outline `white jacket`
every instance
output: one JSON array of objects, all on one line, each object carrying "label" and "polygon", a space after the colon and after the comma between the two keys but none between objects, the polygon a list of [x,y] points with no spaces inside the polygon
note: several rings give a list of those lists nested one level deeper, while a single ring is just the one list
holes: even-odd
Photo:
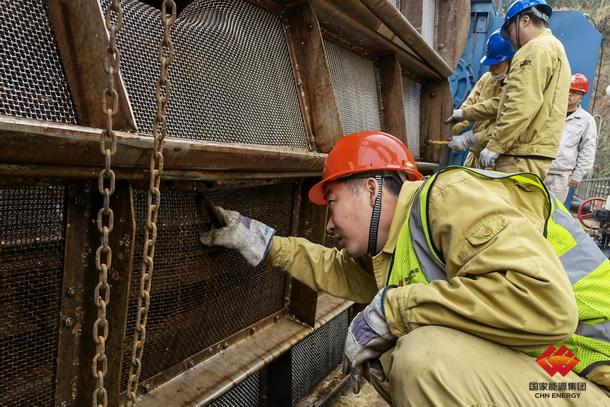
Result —
[{"label": "white jacket", "polygon": [[595,119],[586,111],[579,106],[576,110],[567,117],[561,141],[556,159],[552,163],[549,173],[561,173],[570,172],[572,180],[579,182],[586,176],[593,167],[596,150],[597,129]]}]

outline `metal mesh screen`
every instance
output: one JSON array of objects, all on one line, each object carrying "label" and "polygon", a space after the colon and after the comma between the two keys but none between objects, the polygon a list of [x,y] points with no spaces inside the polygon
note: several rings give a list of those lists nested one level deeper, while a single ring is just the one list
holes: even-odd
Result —
[{"label": "metal mesh screen", "polygon": [[329,41],[324,40],[324,44],[331,76],[332,85],[338,108],[340,119],[344,134],[360,131],[381,129],[377,85],[377,72],[374,62],[348,51]]},{"label": "metal mesh screen", "polygon": [[[167,109],[168,134],[176,137],[212,141],[286,146],[308,148],[307,140],[285,38],[279,17],[241,0],[194,0],[179,14],[172,33],[175,50],[175,58],[170,68],[172,93]],[[119,38],[123,74],[140,132],[150,133],[156,104],[154,97],[155,83],[159,76],[158,49],[162,33],[159,10],[135,0],[124,0],[125,23]],[[102,0],[104,10],[110,1]]]},{"label": "metal mesh screen", "polygon": [[405,115],[407,134],[407,143],[410,150],[416,159],[420,157],[420,104],[421,84],[410,80],[403,76],[403,90]]},{"label": "metal mesh screen", "polygon": [[296,345],[292,351],[293,358],[292,363],[292,384],[293,388],[292,397],[292,403],[293,405],[308,394],[319,382],[341,363],[346,336],[349,323],[348,318],[348,311],[346,310],[338,316]]},{"label": "metal mesh screen", "polygon": [[257,372],[248,377],[234,388],[218,399],[209,405],[209,407],[255,407],[259,406],[259,394],[260,372]]},{"label": "metal mesh screen", "polygon": [[[151,294],[151,303],[146,330],[147,334],[142,366],[142,379],[146,379],[182,361],[282,308],[285,294],[286,274],[264,265],[256,268],[250,267],[237,252],[217,247],[205,249],[199,242],[199,233],[211,227],[210,220],[199,214],[196,207],[196,192],[164,191],[158,223],[158,237],[155,253],[155,263]],[[294,184],[279,184],[270,186],[233,189],[208,193],[207,197],[217,205],[235,210],[275,228],[279,235],[289,235],[294,191]],[[127,333],[123,357],[122,385],[124,390],[126,384],[135,323],[146,209],[146,190],[136,190],[136,208],[138,223],[137,240],[128,313]]]},{"label": "metal mesh screen", "polygon": [[73,123],[77,121],[67,83],[60,60],[48,16],[47,1],[43,0],[15,1],[0,1],[0,19],[2,23],[2,29],[0,33],[0,114],[52,121]]},{"label": "metal mesh screen", "polygon": [[54,406],[57,343],[63,267],[64,233],[64,186],[24,186],[12,188],[0,187],[0,310],[0,406]]},{"label": "metal mesh screen", "polygon": [[422,9],[422,23],[421,34],[424,39],[430,46],[434,46],[434,40],[436,27],[437,9],[437,0],[423,0]]}]

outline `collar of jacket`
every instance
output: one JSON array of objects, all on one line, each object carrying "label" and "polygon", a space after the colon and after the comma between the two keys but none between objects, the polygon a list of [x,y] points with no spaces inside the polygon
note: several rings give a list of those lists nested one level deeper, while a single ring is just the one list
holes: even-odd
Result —
[{"label": "collar of jacket", "polygon": [[580,104],[579,104],[576,110],[570,114],[568,115],[567,120],[570,120],[574,118],[578,118],[579,119],[583,117],[582,113],[584,109],[583,110]]},{"label": "collar of jacket", "polygon": [[395,250],[399,234],[402,227],[408,216],[408,210],[417,190],[421,186],[424,181],[406,181],[403,185],[399,194],[395,210],[390,229],[388,233],[388,238],[382,250],[384,253],[393,254]]}]

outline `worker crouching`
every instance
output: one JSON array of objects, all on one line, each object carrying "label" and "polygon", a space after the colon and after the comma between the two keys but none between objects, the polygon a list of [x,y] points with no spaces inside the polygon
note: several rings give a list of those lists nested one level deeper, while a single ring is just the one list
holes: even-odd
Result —
[{"label": "worker crouching", "polygon": [[593,381],[609,387],[610,342],[603,330],[610,316],[610,296],[598,293],[610,291],[610,263],[567,214],[553,201],[538,177],[532,174],[507,174],[452,166],[424,180],[406,146],[394,136],[378,132],[363,132],[341,137],[327,157],[322,180],[309,190],[310,201],[328,207],[327,231],[334,236],[337,248],[327,248],[302,238],[276,236],[270,227],[232,211],[223,211],[227,226],[202,233],[201,243],[237,249],[253,267],[263,262],[286,271],[315,290],[368,305],[350,324],[345,347],[345,370],[350,372],[352,387],[357,392],[366,378],[390,404],[398,406],[457,405],[548,405],[549,400],[536,398],[529,383],[549,382],[551,378],[532,356],[539,356],[549,345],[567,344],[581,362],[563,377],[553,376],[552,382],[585,383],[586,389],[576,401],[585,405],[610,405],[607,395]]}]

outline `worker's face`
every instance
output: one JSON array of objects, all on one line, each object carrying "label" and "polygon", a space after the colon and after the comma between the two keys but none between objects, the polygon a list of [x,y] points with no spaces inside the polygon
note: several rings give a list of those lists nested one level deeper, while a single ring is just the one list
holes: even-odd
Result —
[{"label": "worker's face", "polygon": [[496,76],[499,75],[507,73],[509,65],[509,61],[505,60],[497,64],[491,65],[490,65],[488,69],[491,74]]},{"label": "worker's face", "polygon": [[358,257],[366,254],[368,247],[368,236],[372,211],[372,206],[365,187],[355,189],[346,182],[336,181],[327,184],[325,188],[325,196],[328,203],[328,218],[326,228],[327,233],[333,235],[339,249],[345,249],[348,254],[353,257]]},{"label": "worker's face", "polygon": [[[509,24],[508,29],[510,36],[510,41],[516,51],[517,50],[528,42],[531,36],[531,31],[532,23],[529,15],[525,15],[515,19]],[[517,38],[517,25],[519,25],[519,38]]]},{"label": "worker's face", "polygon": [[584,94],[581,92],[573,90],[569,90],[568,105],[568,112],[573,112],[571,111],[577,110],[576,109],[583,98]]}]

